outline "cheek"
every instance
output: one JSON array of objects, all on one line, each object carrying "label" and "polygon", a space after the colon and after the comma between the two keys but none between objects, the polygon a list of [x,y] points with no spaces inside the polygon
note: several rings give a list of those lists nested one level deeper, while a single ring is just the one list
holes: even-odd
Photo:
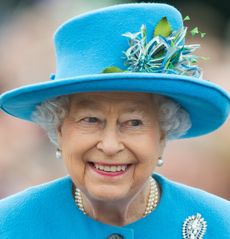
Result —
[{"label": "cheek", "polygon": [[73,180],[77,185],[80,185],[84,183],[84,180],[86,168],[85,154],[93,147],[93,137],[89,137],[85,134],[82,134],[77,130],[72,127],[68,127],[65,125],[63,125],[62,130],[61,143],[62,157],[63,159],[68,172]]},{"label": "cheek", "polygon": [[152,161],[156,160],[159,156],[160,151],[161,147],[160,135],[158,131],[154,132],[156,131],[151,130],[151,131],[144,133],[146,134],[140,135],[136,138],[130,141],[130,144],[132,144],[132,149],[133,147],[134,152],[140,156],[140,160],[144,162],[148,162],[150,158],[151,159],[154,159],[150,161]]},{"label": "cheek", "polygon": [[[160,135],[158,131],[155,131],[151,130],[147,133],[140,136],[134,139],[130,140],[129,148],[138,160],[134,174],[135,177],[138,178],[147,177],[151,175],[154,170],[156,166],[157,161],[161,151],[161,146]],[[145,172],[144,174],[142,173]]]},{"label": "cheek", "polygon": [[61,146],[62,150],[66,152],[68,154],[74,155],[76,156],[83,155],[85,151],[87,151],[93,145],[94,139],[93,135],[89,135],[83,132],[75,126],[75,124],[71,122],[66,122],[68,123],[63,124],[61,138]]}]

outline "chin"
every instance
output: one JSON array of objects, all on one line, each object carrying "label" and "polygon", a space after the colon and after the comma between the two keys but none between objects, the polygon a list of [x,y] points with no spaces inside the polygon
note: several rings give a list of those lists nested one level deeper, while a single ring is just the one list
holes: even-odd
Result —
[{"label": "chin", "polygon": [[121,188],[120,186],[106,185],[98,185],[92,188],[88,188],[88,193],[92,199],[100,201],[109,202],[111,202],[123,200],[129,197],[130,195],[130,188]]}]

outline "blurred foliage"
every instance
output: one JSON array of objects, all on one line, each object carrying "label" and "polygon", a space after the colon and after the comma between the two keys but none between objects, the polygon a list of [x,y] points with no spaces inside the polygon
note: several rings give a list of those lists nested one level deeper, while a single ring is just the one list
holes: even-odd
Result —
[{"label": "blurred foliage", "polygon": [[6,15],[10,13],[11,13],[11,11],[15,9],[28,7],[34,5],[34,4],[40,2],[37,0],[1,0],[0,3],[0,7],[1,17],[3,16],[1,15]]},{"label": "blurred foliage", "polygon": [[[191,18],[193,23],[198,24],[206,30],[208,29],[213,32],[211,33],[220,39],[224,40],[229,38],[229,34],[230,10],[229,0],[195,0],[191,1],[177,0],[156,0],[160,3],[167,3],[177,7],[179,9],[183,16],[189,15]],[[143,0],[131,0],[131,2],[156,2],[155,0],[141,1]]]},{"label": "blurred foliage", "polygon": [[[0,23],[1,25],[4,21],[5,20],[16,12],[22,10],[27,9],[37,4],[39,4],[47,2],[56,1],[54,0],[0,0]],[[114,0],[110,2],[112,4],[117,2],[118,3],[126,2],[121,0]],[[96,1],[92,0],[85,0],[84,2],[92,3],[92,5],[94,5]],[[102,1],[103,0],[99,1],[103,3],[104,0]],[[78,1],[76,0],[76,3],[78,3]],[[81,1],[79,1],[79,3],[80,5]],[[129,2],[130,1],[125,1],[127,2]],[[59,1],[61,0],[56,0]],[[105,5],[107,5],[106,3]]]},{"label": "blurred foliage", "polygon": [[[209,5],[217,10],[223,14],[221,15],[227,17],[225,18],[230,18],[230,7],[229,0],[220,0],[222,1],[216,0],[194,0],[192,1],[187,1],[186,4],[190,4],[192,2],[193,4],[197,2],[197,3],[202,4],[200,3],[204,4]],[[162,0],[158,0],[157,3],[158,2],[166,3],[174,5],[179,5],[183,3],[184,5],[185,1],[183,0],[166,0],[168,1]],[[144,2],[141,0],[135,0],[131,2]],[[155,2],[157,1],[152,0],[148,0],[148,2]]]},{"label": "blurred foliage", "polygon": [[[177,6],[177,7],[182,6],[182,8],[190,8],[191,4],[192,5],[202,6],[200,7],[205,10],[205,7],[211,8],[215,10],[221,18],[221,23],[220,25],[222,29],[225,29],[228,25],[230,18],[230,7],[229,0],[195,0],[191,1],[177,0],[158,0],[157,2],[162,3],[166,3]],[[43,2],[56,1],[54,0],[0,0],[0,24],[1,24],[9,17],[17,11],[21,10],[22,9],[28,8],[36,4]],[[111,1],[114,2],[120,3],[137,2],[156,2],[155,0],[145,0],[147,1],[139,0],[119,0],[115,1]],[[93,0],[85,0],[85,2],[86,2],[94,4],[97,1]],[[196,11],[194,11],[193,15],[196,15]],[[219,34],[223,36],[223,31]],[[213,22],[215,22],[215,18],[211,20],[213,20]],[[76,0],[76,4],[78,1]],[[182,10],[184,9],[179,9]]]},{"label": "blurred foliage", "polygon": [[[21,8],[30,6],[45,0],[1,0],[0,3],[0,12],[3,13],[13,9],[17,8]],[[195,2],[207,4],[213,7],[217,10],[221,12],[226,18],[230,18],[230,7],[229,0],[224,0],[218,1],[220,0],[195,0],[191,1],[194,3]],[[166,0],[168,1],[162,0],[158,0],[157,2],[161,2],[165,3],[167,2],[168,4],[177,5],[185,2],[183,1],[185,0]],[[150,0],[146,1],[140,0],[134,0],[130,2],[155,2],[157,1],[154,0]],[[129,2],[124,0],[123,2]],[[188,4],[190,3],[188,2],[187,2]]]},{"label": "blurred foliage", "polygon": [[1,0],[0,4],[1,8],[14,8],[20,6],[27,6],[32,4],[38,1],[36,0]]},{"label": "blurred foliage", "polygon": [[4,19],[5,21],[10,15],[14,14],[15,11],[29,7],[35,4],[39,0],[0,0],[0,24],[4,23]]}]

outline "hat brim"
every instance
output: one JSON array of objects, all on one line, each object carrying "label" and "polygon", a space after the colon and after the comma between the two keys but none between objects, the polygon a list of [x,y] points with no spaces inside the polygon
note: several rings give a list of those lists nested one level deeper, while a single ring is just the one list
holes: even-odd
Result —
[{"label": "hat brim", "polygon": [[85,75],[72,78],[54,80],[26,86],[9,91],[1,95],[0,104],[2,110],[11,115],[25,120],[32,121],[32,113],[40,103],[58,96],[86,92],[109,92],[113,91],[134,92],[139,92],[163,95],[169,97],[182,105],[185,110],[189,113],[192,122],[192,126],[186,134],[180,137],[185,138],[198,136],[212,132],[221,126],[227,119],[230,109],[230,95],[220,87],[215,84],[205,80],[199,80],[192,77],[166,74],[152,73],[110,73],[106,74]]}]

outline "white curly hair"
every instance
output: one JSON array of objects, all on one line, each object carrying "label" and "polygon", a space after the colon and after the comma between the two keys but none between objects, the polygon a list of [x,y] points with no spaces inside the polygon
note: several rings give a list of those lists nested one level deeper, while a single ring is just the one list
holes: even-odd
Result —
[{"label": "white curly hair", "polygon": [[[153,95],[154,103],[158,105],[159,109],[159,113],[158,117],[161,130],[165,133],[165,139],[168,140],[176,139],[185,134],[189,130],[191,126],[191,122],[189,114],[182,108],[182,106],[169,98],[159,95]],[[57,130],[62,124],[64,119],[68,113],[70,101],[70,94],[69,95],[57,97],[51,100],[46,101],[39,105],[33,113],[32,118],[33,121],[44,129],[45,129],[51,142],[58,147],[57,134]]]}]

